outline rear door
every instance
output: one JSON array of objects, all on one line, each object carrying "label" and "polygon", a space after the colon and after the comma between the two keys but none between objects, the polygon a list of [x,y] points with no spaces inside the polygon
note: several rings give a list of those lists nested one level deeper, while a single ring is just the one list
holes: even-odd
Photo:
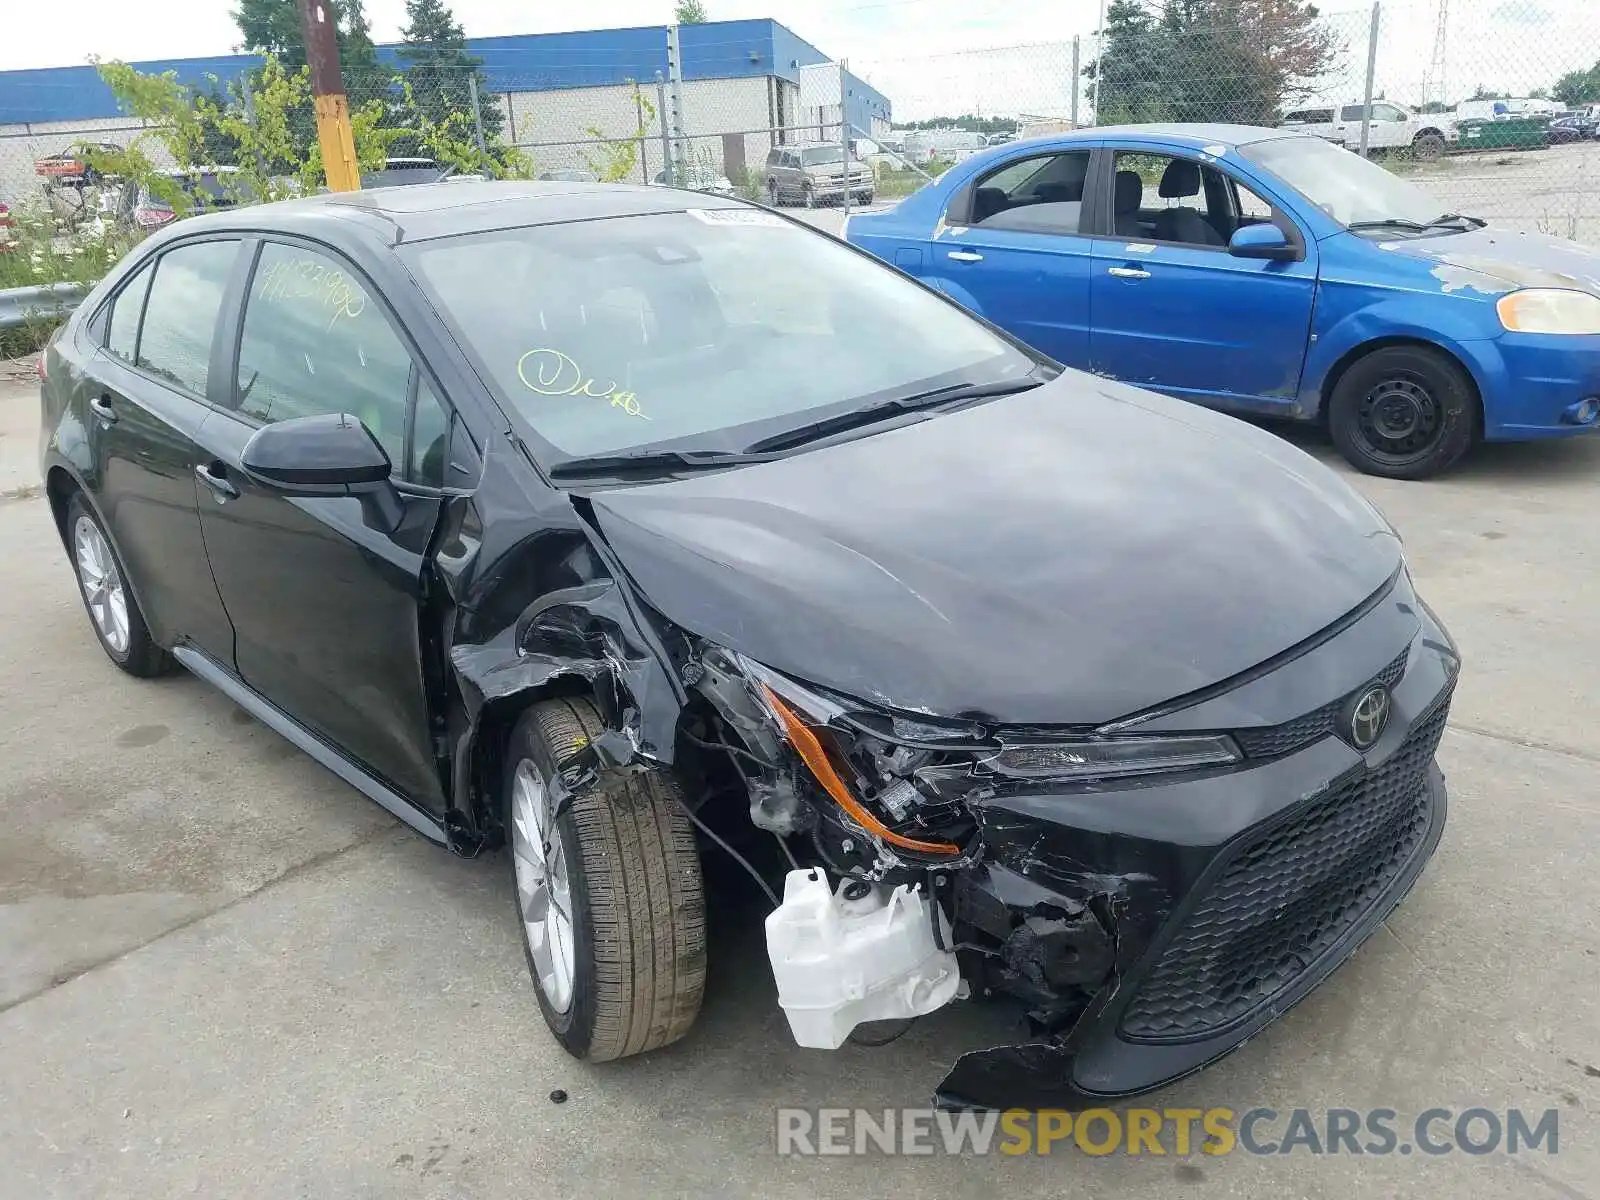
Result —
[{"label": "rear door", "polygon": [[212,411],[206,400],[219,341],[215,335],[224,295],[243,245],[236,237],[187,241],[164,250],[127,278],[90,325],[90,335],[102,348],[87,360],[80,404],[95,469],[87,483],[127,572],[154,639],[164,647],[187,641],[224,660],[232,656],[232,629],[209,570],[197,509],[196,470],[203,458],[197,432]]},{"label": "rear door", "polygon": [[[1113,227],[1123,234],[1096,240],[1092,288],[1093,328],[1089,358],[1092,370],[1132,383],[1226,407],[1286,408],[1295,402],[1306,350],[1316,286],[1315,249],[1290,218],[1217,163],[1188,153],[1112,148],[1112,186],[1119,197]],[[1277,223],[1300,248],[1299,261],[1272,261],[1233,257],[1226,244],[1239,225],[1265,221]]]},{"label": "rear door", "polygon": [[[237,631],[234,670],[250,687],[435,816],[444,810],[435,739],[443,735],[429,702],[424,663],[422,608],[428,597],[424,569],[445,486],[475,480],[475,452],[369,281],[346,260],[318,245],[264,239],[245,292],[228,411],[217,413],[201,432],[208,456],[201,512],[213,574]],[[389,453],[400,494],[392,519],[352,496],[291,497],[250,478],[239,466],[243,449],[258,428],[288,418],[341,412],[358,416]]]},{"label": "rear door", "polygon": [[1093,241],[1088,235],[1087,189],[1093,150],[1077,147],[1016,157],[984,174],[953,197],[939,232],[929,245],[926,278],[943,291],[1033,347],[1067,365],[1086,366],[1089,351],[1090,275],[1093,263]]}]

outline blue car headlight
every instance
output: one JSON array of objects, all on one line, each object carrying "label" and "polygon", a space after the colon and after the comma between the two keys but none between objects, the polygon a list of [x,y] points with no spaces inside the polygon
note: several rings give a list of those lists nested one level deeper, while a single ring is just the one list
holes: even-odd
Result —
[{"label": "blue car headlight", "polygon": [[1584,291],[1553,288],[1529,288],[1508,293],[1497,301],[1496,308],[1503,327],[1509,331],[1535,334],[1600,335],[1600,296]]}]

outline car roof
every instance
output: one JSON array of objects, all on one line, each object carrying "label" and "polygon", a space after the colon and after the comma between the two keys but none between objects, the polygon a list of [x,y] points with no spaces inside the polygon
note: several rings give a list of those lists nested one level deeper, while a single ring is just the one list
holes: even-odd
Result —
[{"label": "car roof", "polygon": [[1150,123],[1087,127],[1065,133],[1045,135],[1051,141],[1094,140],[1106,137],[1165,139],[1200,145],[1240,146],[1270,139],[1302,135],[1290,130],[1229,123]]},{"label": "car roof", "polygon": [[206,228],[314,235],[335,223],[350,231],[360,229],[390,245],[474,232],[622,216],[741,206],[742,201],[661,187],[569,181],[446,181],[409,186],[322,194],[195,217],[182,223],[186,230]]}]

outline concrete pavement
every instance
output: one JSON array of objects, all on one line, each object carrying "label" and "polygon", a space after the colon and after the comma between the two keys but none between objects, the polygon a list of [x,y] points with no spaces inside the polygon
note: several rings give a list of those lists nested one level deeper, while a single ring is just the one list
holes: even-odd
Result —
[{"label": "concrete pavement", "polygon": [[[1157,1105],[1204,1107],[1558,1108],[1562,1151],[1556,1156],[1194,1158],[778,1159],[771,1152],[778,1105],[921,1105],[955,1053],[1006,1036],[993,1012],[968,1004],[945,1009],[887,1048],[801,1051],[790,1042],[765,965],[757,910],[725,907],[714,913],[710,988],[703,1018],[685,1041],[649,1057],[594,1068],[568,1059],[544,1032],[520,953],[503,857],[464,863],[430,847],[193,678],[135,682],[110,667],[93,639],[43,499],[0,499],[0,822],[0,1154],[7,1193],[22,1196],[528,1196],[612,1189],[655,1196],[1103,1196],[1111,1195],[1600,1197],[1600,884],[1597,880],[1600,665],[1594,520],[1600,439],[1578,444],[1486,449],[1446,480],[1422,485],[1355,479],[1403,531],[1419,587],[1459,640],[1468,663],[1441,754],[1453,805],[1442,847],[1409,901],[1328,985],[1232,1058],[1155,1098]],[[0,445],[31,438],[32,387],[0,384]],[[1313,454],[1333,459],[1316,437],[1294,434]]]}]

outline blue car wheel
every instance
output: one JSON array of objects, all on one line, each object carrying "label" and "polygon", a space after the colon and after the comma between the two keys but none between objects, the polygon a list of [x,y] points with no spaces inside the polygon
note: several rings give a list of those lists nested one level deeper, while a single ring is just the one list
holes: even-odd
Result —
[{"label": "blue car wheel", "polygon": [[1365,473],[1400,479],[1423,479],[1450,467],[1470,446],[1474,437],[1477,396],[1470,378],[1456,363],[1434,349],[1408,345],[1379,348],[1348,367],[1335,388],[1329,406],[1329,429],[1336,446],[1350,462]]}]

